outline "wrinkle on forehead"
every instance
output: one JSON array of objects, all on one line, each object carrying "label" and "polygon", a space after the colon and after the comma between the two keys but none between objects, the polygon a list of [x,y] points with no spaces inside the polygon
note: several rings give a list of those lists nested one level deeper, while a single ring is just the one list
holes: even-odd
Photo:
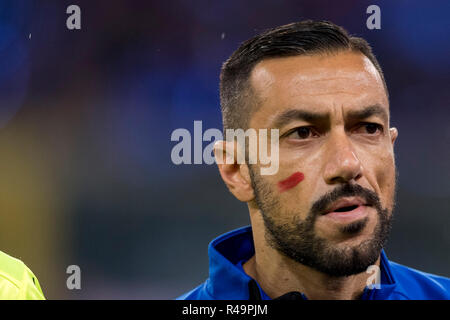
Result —
[{"label": "wrinkle on forehead", "polygon": [[349,52],[343,52],[333,55],[298,56],[279,58],[275,58],[262,61],[256,65],[251,75],[251,84],[258,96],[264,99],[277,96],[277,98],[302,96],[349,95],[363,95],[370,90],[383,94],[385,92],[383,83],[380,75],[377,69],[369,59],[361,53]]}]

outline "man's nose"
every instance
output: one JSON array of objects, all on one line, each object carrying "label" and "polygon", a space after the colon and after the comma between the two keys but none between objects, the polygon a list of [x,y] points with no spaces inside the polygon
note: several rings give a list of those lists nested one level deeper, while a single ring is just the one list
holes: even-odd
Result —
[{"label": "man's nose", "polygon": [[345,183],[351,182],[351,180],[358,180],[362,175],[363,170],[361,162],[357,155],[349,138],[345,132],[340,132],[333,135],[328,142],[328,146],[324,175],[325,182],[328,184]]}]

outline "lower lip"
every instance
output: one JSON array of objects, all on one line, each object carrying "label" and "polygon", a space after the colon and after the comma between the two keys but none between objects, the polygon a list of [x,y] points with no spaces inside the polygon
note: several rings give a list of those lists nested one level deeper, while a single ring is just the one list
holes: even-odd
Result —
[{"label": "lower lip", "polygon": [[340,212],[331,212],[327,214],[324,215],[324,217],[335,220],[337,222],[344,223],[348,223],[365,218],[368,214],[369,210],[369,206],[362,206],[362,205],[350,211]]}]

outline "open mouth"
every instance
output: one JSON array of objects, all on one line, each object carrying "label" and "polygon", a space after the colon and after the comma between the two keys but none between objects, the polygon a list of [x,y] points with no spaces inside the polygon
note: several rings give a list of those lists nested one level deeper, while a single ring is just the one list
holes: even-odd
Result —
[{"label": "open mouth", "polygon": [[349,205],[351,206],[347,206],[339,208],[333,211],[336,212],[344,212],[351,211],[357,208],[360,205]]},{"label": "open mouth", "polygon": [[369,207],[372,206],[363,199],[359,197],[344,197],[346,198],[341,198],[336,201],[329,206],[323,213],[324,215],[328,215],[331,213],[347,214],[354,213],[357,211],[363,210],[365,207]]},{"label": "open mouth", "polygon": [[372,205],[367,201],[360,197],[344,197],[335,201],[329,205],[327,209],[323,211],[323,215],[325,219],[330,219],[326,221],[332,221],[337,224],[342,225],[347,225],[357,221],[361,221],[366,218],[366,220],[371,211]]}]

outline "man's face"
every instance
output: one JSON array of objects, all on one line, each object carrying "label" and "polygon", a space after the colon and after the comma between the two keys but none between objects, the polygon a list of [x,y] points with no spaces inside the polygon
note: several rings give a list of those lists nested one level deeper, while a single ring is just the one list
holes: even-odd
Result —
[{"label": "man's face", "polygon": [[279,129],[279,170],[275,175],[261,176],[257,165],[249,167],[256,201],[262,214],[266,230],[266,239],[271,246],[296,261],[333,276],[344,276],[362,272],[376,261],[389,232],[395,193],[395,168],[393,146],[397,133],[395,129],[389,129],[389,108],[387,96],[380,75],[367,57],[356,52],[342,52],[331,55],[298,56],[264,60],[257,64],[251,73],[250,82],[260,103],[251,118],[249,127],[257,129],[268,128]]}]

